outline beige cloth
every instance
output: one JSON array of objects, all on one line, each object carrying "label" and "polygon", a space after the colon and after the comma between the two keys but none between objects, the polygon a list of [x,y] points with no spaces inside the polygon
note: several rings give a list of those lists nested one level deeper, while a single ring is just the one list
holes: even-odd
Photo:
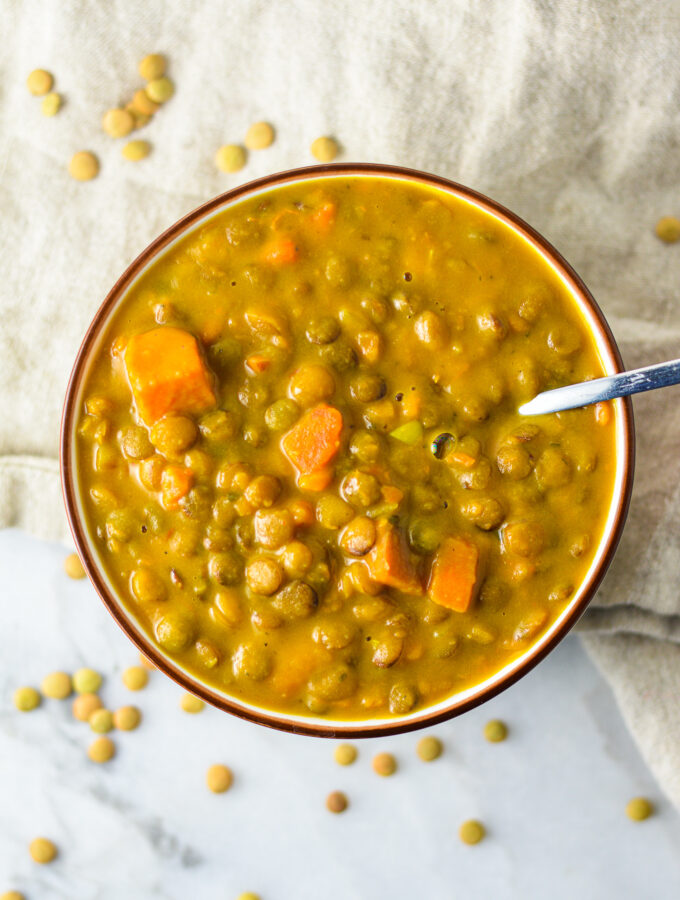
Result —
[{"label": "beige cloth", "polygon": [[[556,244],[589,284],[613,327],[629,366],[680,356],[680,247],[663,246],[651,232],[658,216],[679,212],[677,188],[680,177],[680,10],[675,0],[585,0],[579,3],[520,0],[400,2],[246,2],[214,0],[162,4],[159,0],[33,4],[5,0],[0,78],[0,379],[0,525],[16,524],[44,537],[67,538],[55,463],[61,404],[70,367],[85,327],[118,274],[152,237],[198,203],[243,180],[310,161],[308,143],[322,133],[336,134],[344,146],[343,158],[398,163],[437,172],[483,191],[518,212]],[[680,805],[680,424],[680,387],[637,399],[638,460],[636,486],[628,524],[612,570],[582,625],[588,647],[609,680],[639,746],[667,792]],[[139,85],[136,64],[146,51],[166,51],[178,92],[143,133],[155,146],[150,159],[129,164],[98,126],[104,110],[128,99]],[[241,141],[249,123],[264,118],[276,124],[277,140],[270,149],[252,153],[247,169],[235,177],[217,173],[211,158],[219,144]],[[37,65],[52,70],[66,103],[57,118],[45,119],[23,83]],[[65,172],[72,152],[90,148],[99,154],[103,169],[97,181],[78,185]]]}]

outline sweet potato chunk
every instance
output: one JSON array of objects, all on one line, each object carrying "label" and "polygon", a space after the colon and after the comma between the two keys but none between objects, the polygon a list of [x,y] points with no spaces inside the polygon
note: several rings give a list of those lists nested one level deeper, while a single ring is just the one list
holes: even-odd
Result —
[{"label": "sweet potato chunk", "polygon": [[478,574],[479,564],[479,551],[473,543],[463,538],[451,537],[442,542],[433,561],[428,588],[428,595],[433,602],[452,610],[460,612],[467,611],[475,597],[479,582]]},{"label": "sweet potato chunk", "polygon": [[188,413],[199,414],[214,406],[216,402],[212,376],[201,355],[196,338],[185,330],[169,326],[160,326],[149,331],[132,336],[128,342],[124,355],[125,366],[139,416],[147,425],[151,425],[168,413]]},{"label": "sweet potato chunk", "polygon": [[365,558],[371,579],[378,583],[395,588],[406,593],[417,594],[423,594],[423,589],[412,562],[404,535],[385,519],[380,519],[376,524],[377,537],[374,546]]}]

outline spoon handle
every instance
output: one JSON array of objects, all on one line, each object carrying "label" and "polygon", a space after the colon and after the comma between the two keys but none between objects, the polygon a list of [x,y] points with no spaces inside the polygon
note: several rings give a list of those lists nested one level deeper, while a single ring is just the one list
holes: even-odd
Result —
[{"label": "spoon handle", "polygon": [[540,415],[590,405],[597,402],[630,395],[680,383],[680,358],[667,362],[571,385],[540,393],[519,408],[519,413],[523,415]]}]

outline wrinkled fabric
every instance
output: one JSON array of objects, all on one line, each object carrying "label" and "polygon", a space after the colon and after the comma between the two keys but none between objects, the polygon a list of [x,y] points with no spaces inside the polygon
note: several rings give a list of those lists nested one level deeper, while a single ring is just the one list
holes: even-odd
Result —
[{"label": "wrinkled fabric", "polygon": [[[569,4],[536,0],[393,2],[253,2],[194,0],[193,4],[112,2],[5,3],[2,9],[5,40],[0,61],[0,370],[0,525],[16,524],[41,537],[68,539],[58,481],[57,453],[60,412],[69,372],[85,328],[117,276],[156,234],[199,203],[243,181],[278,170],[313,162],[308,144],[320,134],[334,134],[343,145],[342,159],[396,163],[438,173],[482,191],[520,214],[557,246],[589,285],[610,323],[629,368],[680,356],[680,246],[664,246],[652,233],[659,216],[679,213],[677,190],[680,173],[680,9],[674,0],[584,0]],[[626,531],[609,574],[580,626],[646,759],[671,797],[680,805],[680,600],[680,444],[679,387],[635,399],[638,451],[636,483]],[[129,163],[99,126],[103,111],[128,100],[139,85],[138,60],[150,51],[166,52],[177,93],[138,136],[152,141],[154,153],[142,163]],[[246,170],[233,176],[217,172],[212,159],[220,144],[242,141],[247,125],[262,118],[273,122],[278,133],[272,148],[251,153]],[[45,119],[24,84],[34,67],[50,69],[65,103],[57,117]],[[66,174],[70,155],[83,148],[97,152],[102,174],[91,183],[79,184]]]}]

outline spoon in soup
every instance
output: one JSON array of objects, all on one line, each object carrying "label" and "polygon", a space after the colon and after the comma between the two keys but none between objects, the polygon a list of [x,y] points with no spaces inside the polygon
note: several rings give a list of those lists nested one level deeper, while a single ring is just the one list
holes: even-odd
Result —
[{"label": "spoon in soup", "polygon": [[670,361],[570,385],[540,393],[531,400],[519,407],[518,411],[521,415],[532,416],[553,413],[564,410],[587,406],[599,402],[630,395],[680,383],[680,358]]}]

